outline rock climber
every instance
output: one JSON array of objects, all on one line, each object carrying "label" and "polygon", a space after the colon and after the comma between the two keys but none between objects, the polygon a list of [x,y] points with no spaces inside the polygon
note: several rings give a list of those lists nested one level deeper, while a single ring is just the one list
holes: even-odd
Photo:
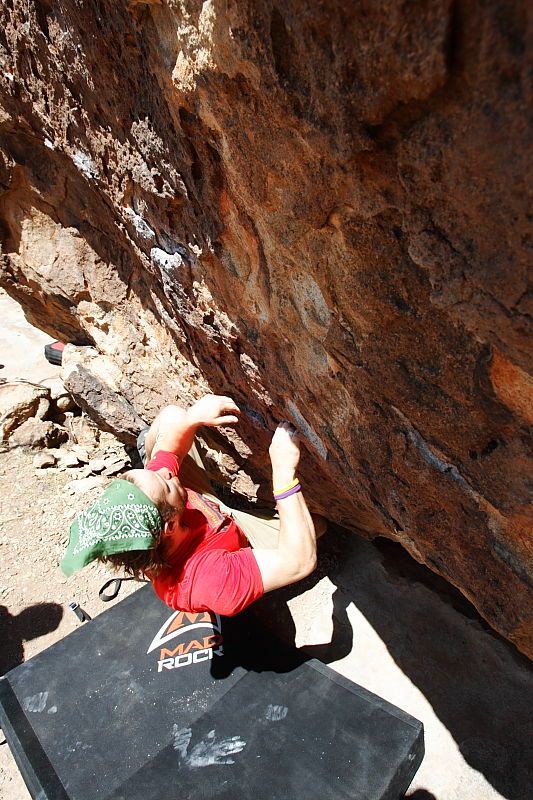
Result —
[{"label": "rock climber", "polygon": [[138,449],[145,468],[130,470],[112,482],[97,501],[78,516],[70,529],[70,540],[60,567],[69,575],[94,560],[108,562],[138,578],[145,576],[150,579],[158,596],[172,608],[190,612],[210,611],[225,615],[237,614],[264,593],[300,580],[312,572],[316,563],[316,537],[325,531],[326,519],[310,514],[297,477],[300,449],[297,433],[287,422],[278,425],[269,448],[277,513],[259,515],[229,508],[215,496],[195,443],[195,435],[201,426],[220,427],[237,424],[240,412],[234,401],[228,396],[205,395],[186,410],[174,404],[163,409],[150,427],[139,433]]}]

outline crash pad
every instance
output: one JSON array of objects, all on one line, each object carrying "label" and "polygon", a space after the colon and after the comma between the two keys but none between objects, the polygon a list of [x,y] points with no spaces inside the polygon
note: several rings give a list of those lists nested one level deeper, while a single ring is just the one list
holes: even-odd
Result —
[{"label": "crash pad", "polygon": [[251,609],[232,619],[209,613],[188,614],[167,608],[147,585],[35,657],[15,668],[0,680],[0,723],[33,799],[48,800],[160,800],[165,797],[232,799],[246,795],[258,800],[339,800],[396,800],[405,792],[423,757],[423,725],[416,719],[317,661],[276,640],[254,616]]}]

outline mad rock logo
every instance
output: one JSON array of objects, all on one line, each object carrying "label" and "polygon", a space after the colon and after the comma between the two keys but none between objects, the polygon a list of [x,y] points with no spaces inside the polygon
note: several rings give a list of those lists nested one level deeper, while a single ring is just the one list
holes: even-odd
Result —
[{"label": "mad rock logo", "polygon": [[147,655],[159,649],[158,672],[168,669],[174,669],[191,665],[210,660],[215,656],[223,656],[221,621],[220,616],[209,612],[192,613],[180,611],[176,611],[171,615],[158,632],[147,650]]}]

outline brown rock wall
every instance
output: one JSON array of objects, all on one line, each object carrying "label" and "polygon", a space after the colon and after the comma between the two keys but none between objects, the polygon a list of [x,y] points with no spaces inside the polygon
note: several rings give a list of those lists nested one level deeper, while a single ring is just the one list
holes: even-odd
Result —
[{"label": "brown rock wall", "polygon": [[531,413],[530,296],[527,292],[528,221],[526,207],[531,88],[526,71],[527,14],[525,2],[427,0],[413,5],[393,1],[353,3],[170,1],[158,3],[9,2],[1,10],[0,219],[3,258],[0,282],[39,327],[67,341],[92,345],[115,364],[125,404],[146,419],[168,399],[190,400],[206,389],[233,394],[245,410],[239,434],[228,434],[226,467],[235,486],[269,495],[267,452],[270,428],[282,417],[298,424],[308,451],[302,473],[313,506],[347,527],[399,539],[413,555],[456,584],[496,628],[531,656],[531,540],[528,536],[528,417]]}]

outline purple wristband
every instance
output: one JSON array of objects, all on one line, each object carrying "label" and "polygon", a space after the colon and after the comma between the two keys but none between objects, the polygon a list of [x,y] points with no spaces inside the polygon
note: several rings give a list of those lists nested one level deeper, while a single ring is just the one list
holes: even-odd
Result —
[{"label": "purple wristband", "polygon": [[298,484],[289,490],[283,493],[278,495],[274,495],[274,499],[277,501],[284,499],[296,493],[301,491],[301,486],[298,482]]}]

